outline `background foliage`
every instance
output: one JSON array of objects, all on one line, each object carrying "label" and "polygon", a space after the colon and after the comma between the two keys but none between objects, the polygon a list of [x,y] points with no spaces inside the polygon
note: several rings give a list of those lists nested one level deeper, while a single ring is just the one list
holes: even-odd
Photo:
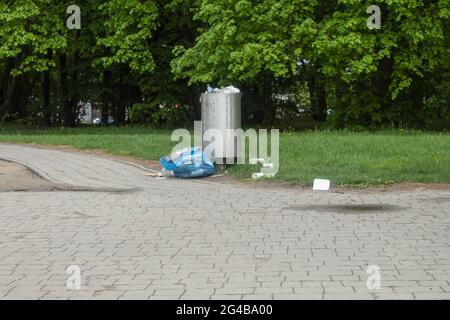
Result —
[{"label": "background foliage", "polygon": [[[101,3],[91,0],[78,0],[82,15],[82,30],[68,30],[66,26],[66,8],[73,3],[53,0],[7,0],[0,3],[0,122],[15,121],[52,126],[75,126],[79,124],[79,107],[82,102],[89,102],[100,110],[103,124],[107,122],[110,115],[118,125],[128,122],[149,123],[156,125],[185,125],[200,117],[199,95],[209,84],[218,86],[234,84],[244,92],[243,111],[245,125],[266,125],[292,127],[326,126],[359,128],[384,127],[414,127],[430,129],[448,129],[450,125],[449,94],[450,90],[449,27],[450,6],[448,0],[382,0],[372,1],[350,0],[129,0],[108,0]],[[368,17],[367,6],[378,4],[382,11],[382,30],[369,30],[366,24]]]}]

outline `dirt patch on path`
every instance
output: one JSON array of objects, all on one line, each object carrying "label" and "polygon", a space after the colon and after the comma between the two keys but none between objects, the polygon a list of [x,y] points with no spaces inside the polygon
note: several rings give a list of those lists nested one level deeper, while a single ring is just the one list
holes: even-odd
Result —
[{"label": "dirt patch on path", "polygon": [[60,186],[47,180],[43,179],[26,168],[18,164],[10,162],[0,160],[0,192],[13,191],[46,191],[57,190]]},{"label": "dirt patch on path", "polygon": [[81,192],[100,192],[123,193],[138,191],[138,189],[106,188],[86,187],[52,182],[45,179],[36,174],[29,169],[19,164],[12,162],[0,160],[0,192],[39,192],[58,191]]}]

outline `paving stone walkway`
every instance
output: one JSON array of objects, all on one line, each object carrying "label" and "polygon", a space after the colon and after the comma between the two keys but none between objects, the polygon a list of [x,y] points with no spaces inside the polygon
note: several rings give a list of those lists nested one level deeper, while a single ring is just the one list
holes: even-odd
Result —
[{"label": "paving stone walkway", "polygon": [[[41,176],[54,182],[80,187],[78,192],[0,192],[0,299],[450,299],[450,191],[360,192],[307,192],[299,190],[254,188],[250,186],[223,184],[202,180],[155,179],[146,176],[143,168],[118,161],[79,154],[31,147],[0,144],[0,159],[18,162]],[[367,268],[373,264],[380,268],[380,289],[369,289]],[[67,273],[68,266],[78,266],[81,272],[80,290],[69,290],[66,283],[73,284],[74,273]]]}]

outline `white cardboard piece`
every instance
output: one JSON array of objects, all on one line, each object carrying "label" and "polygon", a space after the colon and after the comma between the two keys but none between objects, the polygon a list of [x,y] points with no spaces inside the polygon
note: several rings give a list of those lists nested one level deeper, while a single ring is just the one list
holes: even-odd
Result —
[{"label": "white cardboard piece", "polygon": [[315,191],[328,191],[330,188],[330,180],[322,179],[316,179],[314,180],[313,189]]}]

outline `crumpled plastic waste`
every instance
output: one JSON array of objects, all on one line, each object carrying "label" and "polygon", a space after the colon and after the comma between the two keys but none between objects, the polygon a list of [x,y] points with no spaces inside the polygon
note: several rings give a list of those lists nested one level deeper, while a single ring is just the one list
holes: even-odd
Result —
[{"label": "crumpled plastic waste", "polygon": [[205,154],[200,147],[195,147],[191,148],[186,148],[175,152],[168,156],[160,158],[160,165],[167,171],[172,171],[175,177],[188,179],[189,178],[197,178],[209,176],[215,174],[215,167],[213,163]]},{"label": "crumpled plastic waste", "polygon": [[[249,160],[249,164],[253,165],[262,164],[262,167],[265,168],[272,168],[275,166],[270,161],[268,164],[264,158],[252,158]],[[272,178],[275,177],[275,173],[270,173],[256,172],[252,174],[252,179],[256,180],[264,177],[268,178]]]},{"label": "crumpled plastic waste", "polygon": [[232,86],[228,86],[222,89],[217,88],[213,88],[209,85],[208,84],[206,93],[208,94],[213,93],[222,93],[229,94],[240,93],[240,90],[237,88],[231,85]]}]

